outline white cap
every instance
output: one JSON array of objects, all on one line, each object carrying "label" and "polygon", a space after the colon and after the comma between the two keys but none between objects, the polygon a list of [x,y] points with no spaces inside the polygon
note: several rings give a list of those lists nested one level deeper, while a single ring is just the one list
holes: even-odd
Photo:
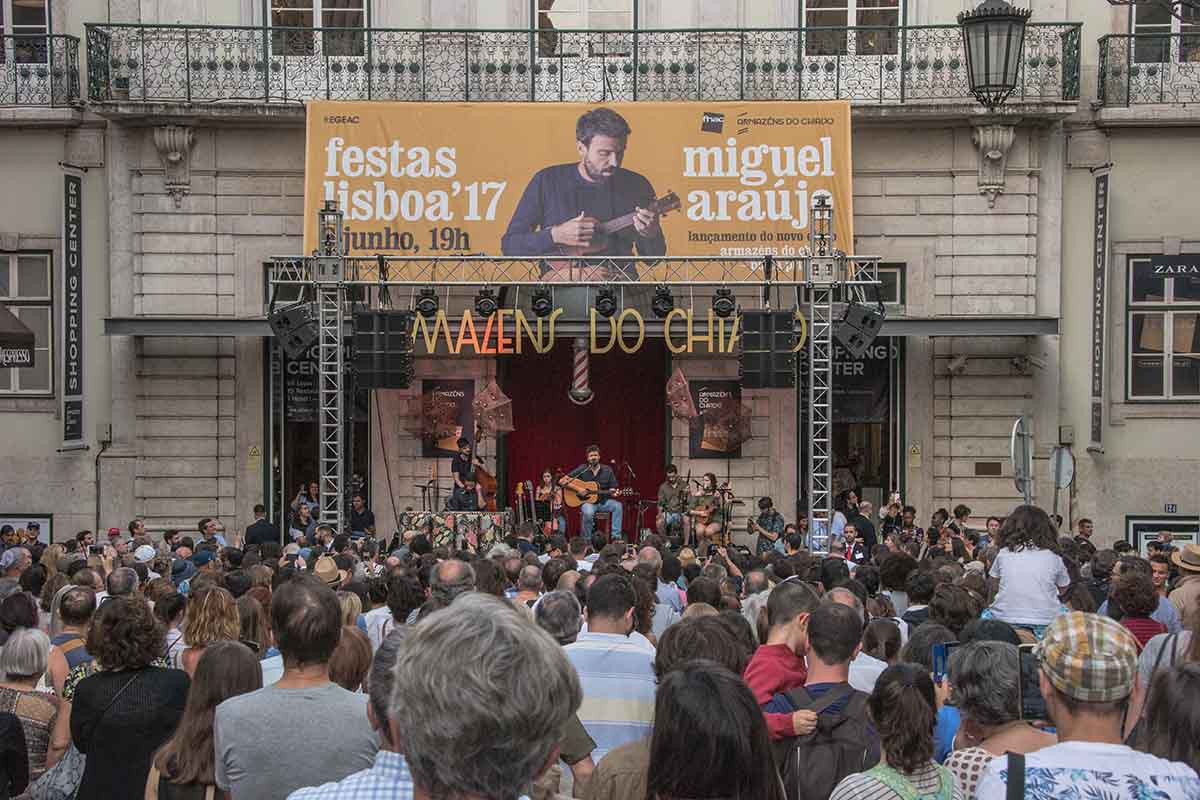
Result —
[{"label": "white cap", "polygon": [[134,560],[140,563],[147,563],[152,561],[157,553],[151,545],[142,545],[134,550]]}]

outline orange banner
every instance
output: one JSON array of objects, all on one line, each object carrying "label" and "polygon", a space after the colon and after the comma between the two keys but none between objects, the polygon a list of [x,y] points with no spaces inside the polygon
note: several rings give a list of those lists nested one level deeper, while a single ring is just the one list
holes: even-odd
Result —
[{"label": "orange banner", "polygon": [[543,260],[545,273],[555,272],[559,260],[577,256],[712,256],[747,259],[796,256],[808,242],[812,200],[823,192],[831,197],[838,245],[847,250],[853,240],[852,217],[850,111],[848,102],[662,103],[565,104],[314,102],[307,106],[305,251],[316,248],[316,212],[326,200],[335,200],[345,214],[343,236],[348,255],[452,256],[470,254]]}]

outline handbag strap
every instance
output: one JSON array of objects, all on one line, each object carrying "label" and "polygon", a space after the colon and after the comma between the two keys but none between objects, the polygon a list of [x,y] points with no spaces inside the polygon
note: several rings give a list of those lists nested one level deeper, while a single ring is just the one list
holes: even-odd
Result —
[{"label": "handbag strap", "polygon": [[1026,758],[1024,754],[1007,752],[1007,761],[1006,800],[1024,800],[1025,792],[1025,772]]},{"label": "handbag strap", "polygon": [[97,729],[104,719],[108,712],[119,698],[140,675],[142,671],[138,670],[129,679],[108,702],[98,717],[96,725]]}]

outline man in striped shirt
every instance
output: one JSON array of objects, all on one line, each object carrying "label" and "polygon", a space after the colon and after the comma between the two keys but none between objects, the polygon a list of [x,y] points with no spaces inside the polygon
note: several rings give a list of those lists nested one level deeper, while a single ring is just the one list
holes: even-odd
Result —
[{"label": "man in striped shirt", "polygon": [[583,692],[579,716],[587,732],[597,744],[592,756],[597,763],[612,748],[650,736],[652,729],[656,684],[653,668],[654,651],[630,639],[636,595],[629,578],[623,574],[606,574],[597,579],[587,592],[586,605],[587,632],[580,633],[576,642],[565,646],[564,651],[578,673]]}]

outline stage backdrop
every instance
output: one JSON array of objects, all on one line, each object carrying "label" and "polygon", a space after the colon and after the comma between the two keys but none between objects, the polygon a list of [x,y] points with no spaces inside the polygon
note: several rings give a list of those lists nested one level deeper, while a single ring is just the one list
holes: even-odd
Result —
[{"label": "stage backdrop", "polygon": [[[512,399],[515,431],[507,435],[508,482],[506,493],[511,502],[516,480],[538,481],[541,470],[547,467],[567,472],[584,462],[587,445],[600,444],[603,461],[628,462],[637,478],[631,483],[644,498],[653,500],[664,475],[666,460],[666,400],[663,388],[666,378],[666,352],[660,340],[649,340],[637,354],[612,353],[590,356],[590,383],[596,395],[589,405],[577,406],[566,397],[572,373],[572,349],[569,342],[559,342],[548,354],[526,354],[510,361],[503,389]],[[626,505],[626,531],[633,531],[634,505]],[[568,522],[572,535],[579,531],[578,513],[570,513]],[[652,513],[646,512],[646,526],[653,527]],[[618,479],[625,481],[625,471],[620,469]]]},{"label": "stage backdrop", "polygon": [[[577,119],[597,106],[581,104],[411,103],[312,101],[307,106],[305,251],[317,247],[316,214],[326,200],[336,200],[345,213],[343,237],[351,255],[445,256],[465,253],[537,258],[556,252],[548,235],[528,236],[596,207],[595,187],[578,178]],[[643,255],[710,255],[737,258],[796,255],[807,239],[812,198],[822,192],[832,196],[838,244],[847,249],[853,240],[852,219],[850,109],[847,101],[820,102],[686,103],[613,103],[605,107],[622,115],[631,129],[620,178],[613,181],[612,216],[588,213],[603,223],[653,199],[675,193],[680,209],[662,219],[664,239]],[[627,255],[628,248],[606,251],[600,255]],[[522,213],[513,219],[523,195]]]}]

